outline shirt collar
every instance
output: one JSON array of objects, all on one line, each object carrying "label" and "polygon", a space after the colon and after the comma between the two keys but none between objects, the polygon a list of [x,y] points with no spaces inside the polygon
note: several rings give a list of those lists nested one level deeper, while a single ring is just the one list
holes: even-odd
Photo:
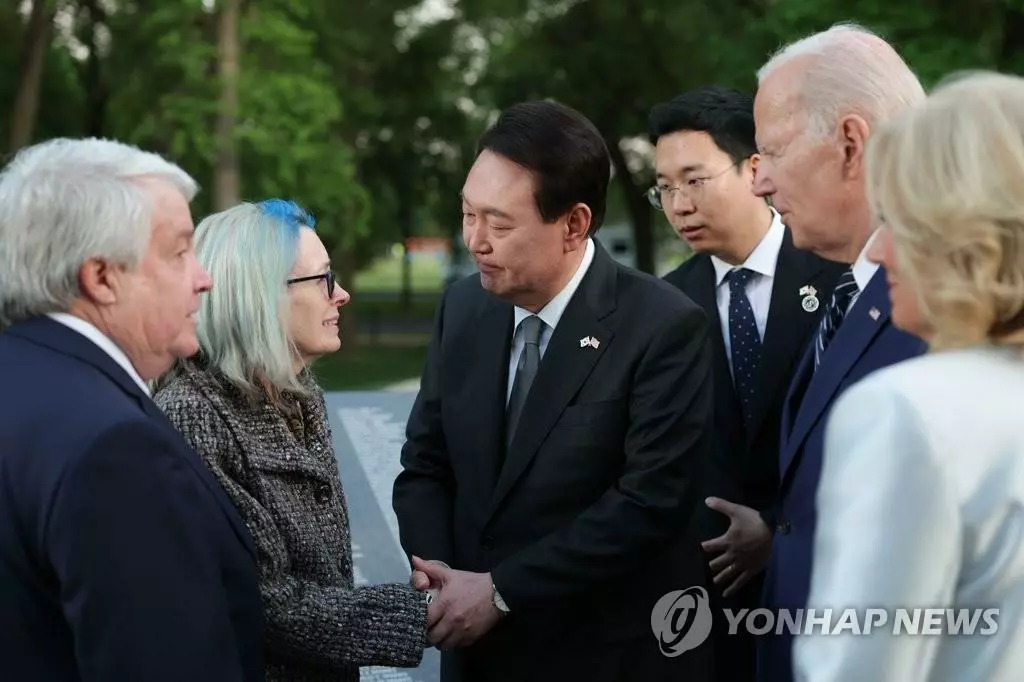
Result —
[{"label": "shirt collar", "polygon": [[146,395],[150,395],[149,389],[136,370],[124,352],[107,336],[96,327],[82,318],[66,313],[49,313],[48,317],[79,333],[95,344],[116,362],[138,385]]},{"label": "shirt collar", "polygon": [[731,265],[717,256],[712,254],[710,258],[714,268],[716,279],[716,287],[721,284],[730,271],[741,268],[745,268],[769,278],[774,276],[779,253],[784,239],[785,227],[778,212],[774,208],[769,206],[772,216],[772,221],[768,230],[748,257],[745,262],[738,266]]},{"label": "shirt collar", "polygon": [[[595,248],[592,238],[587,238],[584,256],[576,272],[563,289],[550,300],[537,314],[548,327],[553,330],[556,326],[590,266],[594,258]],[[518,328],[521,321],[534,313],[517,306],[514,309],[514,319],[513,336]]]},{"label": "shirt collar", "polygon": [[867,254],[878,234],[876,229],[870,236],[855,262],[852,266],[853,275],[859,291],[864,291],[870,281],[879,268],[879,264],[867,258]]}]

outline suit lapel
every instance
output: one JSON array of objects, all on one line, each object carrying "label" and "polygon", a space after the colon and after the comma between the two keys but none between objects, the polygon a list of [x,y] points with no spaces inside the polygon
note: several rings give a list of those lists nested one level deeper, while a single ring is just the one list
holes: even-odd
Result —
[{"label": "suit lapel", "polygon": [[[803,340],[820,317],[820,309],[809,312],[803,309],[801,288],[816,277],[822,268],[818,261],[809,261],[793,246],[791,234],[787,228],[779,253],[760,361],[757,373],[757,388],[752,422],[748,431],[748,444],[758,432],[769,409],[786,386],[785,381],[795,356],[803,350]],[[822,309],[827,301],[821,303]]]},{"label": "suit lapel", "polygon": [[[862,355],[875,337],[888,323],[890,308],[884,270],[879,268],[836,333],[835,337],[829,345],[818,369],[811,378],[796,413],[793,429],[782,453],[781,472],[783,478],[793,459],[793,455],[827,407],[852,366]],[[810,351],[807,362],[813,367],[813,352]]]},{"label": "suit lapel", "polygon": [[473,376],[465,378],[461,385],[465,388],[457,401],[458,411],[465,415],[474,415],[465,422],[471,425],[469,451],[480,453],[494,453],[493,456],[480,456],[474,459],[481,484],[481,495],[486,499],[491,495],[497,480],[499,465],[505,453],[504,429],[507,387],[514,319],[513,306],[487,294],[487,300],[477,319],[473,335],[461,335],[461,345],[451,357],[465,358],[464,371],[472,367]]},{"label": "suit lapel", "polygon": [[236,533],[252,556],[256,558],[256,550],[246,527],[228,498],[198,455],[186,443],[177,429],[155,403],[136,383],[113,358],[89,339],[58,322],[46,317],[38,317],[11,327],[7,333],[16,334],[61,353],[72,356],[97,368],[140,405],[142,410],[182,446],[181,454],[216,498],[220,501]]},{"label": "suit lapel", "polygon": [[87,337],[57,321],[45,316],[40,316],[17,324],[9,328],[8,332],[22,337],[63,354],[71,356],[98,369],[133,399],[151,416],[162,413],[136,383],[134,379],[107,353]]},{"label": "suit lapel", "polygon": [[[615,332],[601,322],[614,308],[617,266],[595,240],[595,255],[590,268],[562,315],[549,341],[522,412],[516,433],[510,445],[494,492],[489,516],[493,514],[536,455],[548,433],[611,344]],[[580,339],[590,336],[598,340],[598,347],[581,346]],[[505,424],[503,419],[493,431],[503,438]],[[507,349],[504,358],[507,365],[509,359]],[[476,383],[483,385],[483,378]]]}]

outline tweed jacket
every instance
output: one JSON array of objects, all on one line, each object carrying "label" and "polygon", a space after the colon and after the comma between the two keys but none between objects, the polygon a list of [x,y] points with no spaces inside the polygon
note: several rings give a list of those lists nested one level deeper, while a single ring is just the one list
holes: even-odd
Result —
[{"label": "tweed jacket", "polygon": [[257,548],[265,613],[267,680],[274,682],[358,681],[359,666],[386,665],[412,668],[420,663],[426,645],[426,604],[422,594],[408,585],[395,584],[355,587],[348,510],[340,480],[322,391],[308,374],[301,377],[310,394],[285,393],[279,408],[266,397],[249,398],[222,377],[189,360],[155,395],[155,401],[209,466],[244,518]]}]

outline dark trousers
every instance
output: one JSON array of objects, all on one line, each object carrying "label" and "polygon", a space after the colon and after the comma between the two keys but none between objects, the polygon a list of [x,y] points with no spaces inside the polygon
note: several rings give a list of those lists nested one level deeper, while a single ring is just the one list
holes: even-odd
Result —
[{"label": "dark trousers", "polygon": [[655,637],[651,634],[642,638],[615,642],[597,643],[585,651],[571,649],[563,650],[553,647],[545,653],[529,651],[508,652],[501,658],[443,655],[441,682],[563,682],[570,680],[593,682],[705,682],[725,679],[714,675],[714,651],[710,641],[677,657],[669,658],[660,653]]},{"label": "dark trousers", "polygon": [[715,682],[754,682],[756,675],[756,638],[745,629],[746,616],[738,620],[735,634],[729,633],[729,622],[724,613],[723,609],[730,609],[735,617],[743,609],[750,611],[761,607],[761,595],[764,577],[764,571],[755,577],[737,593],[728,597],[724,597],[720,588],[714,584],[709,571],[708,586],[714,618],[711,637],[714,647],[715,669]]}]

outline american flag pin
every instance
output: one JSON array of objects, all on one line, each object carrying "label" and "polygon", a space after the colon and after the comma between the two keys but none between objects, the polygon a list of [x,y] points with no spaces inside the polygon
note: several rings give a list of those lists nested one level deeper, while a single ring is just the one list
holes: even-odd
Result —
[{"label": "american flag pin", "polygon": [[595,349],[597,349],[599,345],[599,341],[596,338],[592,337],[590,339],[590,345]]},{"label": "american flag pin", "polygon": [[869,310],[869,314],[872,320],[877,321],[879,318],[881,313],[877,308],[873,307]]}]

